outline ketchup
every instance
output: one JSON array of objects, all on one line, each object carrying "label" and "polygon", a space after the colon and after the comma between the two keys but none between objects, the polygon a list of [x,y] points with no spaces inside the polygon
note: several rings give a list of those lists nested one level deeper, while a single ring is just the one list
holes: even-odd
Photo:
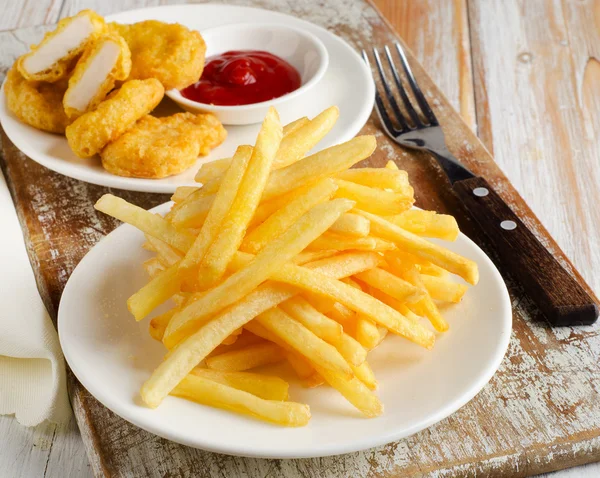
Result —
[{"label": "ketchup", "polygon": [[199,81],[181,90],[181,94],[188,99],[206,104],[223,105],[229,106],[253,104],[274,99],[282,96],[297,89],[302,85],[300,75],[294,67],[281,58],[265,51],[251,50],[241,50],[228,52],[209,58]]}]

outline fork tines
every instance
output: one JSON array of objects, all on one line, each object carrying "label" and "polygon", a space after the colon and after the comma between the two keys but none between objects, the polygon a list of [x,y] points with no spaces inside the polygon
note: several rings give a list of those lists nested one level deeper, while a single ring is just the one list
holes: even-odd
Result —
[{"label": "fork tines", "polygon": [[[408,118],[403,113],[393,92],[384,70],[378,49],[373,47],[372,52],[384,92],[397,123],[399,127],[395,126],[386,107],[378,88],[376,88],[376,109],[383,124],[390,134],[397,134],[407,130],[418,129],[428,126],[439,126],[437,119],[426,100],[424,95],[415,80],[405,54],[400,44],[396,42],[395,47],[408,83],[416,100],[420,111],[418,111],[410,100],[388,46],[384,46],[384,50],[395,84]],[[366,63],[371,67],[367,53],[364,49],[361,54]]]}]

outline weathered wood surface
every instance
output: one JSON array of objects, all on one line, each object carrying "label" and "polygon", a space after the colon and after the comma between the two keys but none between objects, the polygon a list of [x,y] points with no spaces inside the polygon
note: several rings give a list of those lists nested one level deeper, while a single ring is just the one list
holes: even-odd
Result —
[{"label": "weathered wood surface", "polygon": [[[594,22],[600,21],[600,2],[489,1],[445,1],[395,2],[379,0],[396,26],[457,109],[461,111],[471,127],[478,127],[483,140],[497,152],[495,156],[596,291],[600,282],[591,272],[600,264],[597,245],[599,223],[593,220],[596,198],[592,162],[599,157],[600,66],[597,62],[599,43]],[[600,459],[600,402],[597,391],[599,343],[597,327],[552,330],[533,320],[537,314],[509,280],[515,308],[515,326],[509,354],[499,373],[477,398],[447,420],[404,441],[355,454],[316,460],[254,460],[222,456],[174,445],[127,424],[102,407],[76,384],[72,388],[74,405],[95,474],[110,476],[163,476],[170,470],[176,476],[280,476],[394,476],[431,473],[440,476],[484,474],[533,474]],[[42,293],[53,315],[66,279],[85,252],[116,223],[94,214],[90,206],[105,189],[60,177],[25,158],[3,137],[7,178],[19,205],[19,212]],[[239,1],[228,3],[261,5],[303,17],[332,29],[360,48],[393,40],[389,29],[368,6],[348,0],[286,4],[265,0],[257,2]],[[451,149],[494,182],[526,221],[543,235],[539,225],[472,135],[440,96],[438,112],[450,127]],[[419,205],[452,211],[453,199],[443,192],[444,180],[430,160],[396,150],[379,132],[373,122],[366,129],[377,132],[381,149],[374,159],[379,165],[389,154],[408,170],[417,186]],[[3,52],[0,66],[3,73],[25,46],[41,36],[39,28],[0,35]],[[138,7],[151,2],[96,2],[101,13]],[[164,197],[122,193],[145,207],[164,201]],[[93,4],[66,1],[60,15],[68,15]],[[436,90],[419,69],[420,82],[432,93]]]}]

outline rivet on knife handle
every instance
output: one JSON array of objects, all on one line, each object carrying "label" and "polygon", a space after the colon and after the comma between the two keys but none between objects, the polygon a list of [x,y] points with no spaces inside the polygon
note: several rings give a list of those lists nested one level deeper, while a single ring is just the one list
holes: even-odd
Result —
[{"label": "rivet on knife handle", "polygon": [[550,323],[559,326],[589,324],[594,323],[598,316],[598,308],[593,299],[538,240],[494,190],[485,179],[478,176],[453,183],[453,189],[464,205],[467,212],[484,233],[488,243],[494,248],[507,270],[516,277],[529,296],[537,305]]}]

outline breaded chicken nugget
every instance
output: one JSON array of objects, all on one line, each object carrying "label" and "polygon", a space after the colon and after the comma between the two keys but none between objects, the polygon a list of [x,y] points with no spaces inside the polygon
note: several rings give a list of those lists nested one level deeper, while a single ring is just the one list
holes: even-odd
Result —
[{"label": "breaded chicken nugget", "polygon": [[69,122],[65,114],[62,104],[62,100],[66,87],[66,81],[51,83],[32,81],[26,80],[14,66],[8,73],[4,87],[8,108],[23,122],[38,129],[54,133],[64,133]]},{"label": "breaded chicken nugget", "polygon": [[94,109],[106,96],[113,88],[117,80],[124,80],[129,76],[131,69],[131,56],[129,48],[123,38],[114,32],[100,36],[90,43],[79,60],[69,80],[69,85],[63,100],[64,109],[68,117],[73,119],[90,110]]},{"label": "breaded chicken nugget", "polygon": [[33,45],[30,52],[18,59],[18,68],[22,75],[29,80],[55,82],[67,76],[74,61],[92,39],[98,34],[104,32],[107,28],[103,18],[91,10],[83,10],[76,15],[61,20],[54,31],[47,33],[38,45]]},{"label": "breaded chicken nugget", "polygon": [[208,154],[210,150],[220,144],[226,138],[226,131],[216,117],[210,114],[179,113],[168,117],[160,118],[147,116],[139,120],[137,124],[116,140],[107,145],[101,153],[102,164],[106,170],[114,174],[127,177],[160,178],[180,173],[194,164],[199,156]]},{"label": "breaded chicken nugget", "polygon": [[113,93],[94,110],[82,115],[66,128],[66,137],[71,148],[79,157],[88,158],[101,151],[105,145],[117,138],[134,125],[136,121],[146,115],[156,107],[163,97],[164,89],[160,82],[154,78],[145,80],[132,80],[123,84],[121,88]]},{"label": "breaded chicken nugget", "polygon": [[132,67],[130,79],[136,79],[157,78],[167,90],[173,88],[181,89],[195,82],[200,78],[204,66],[206,46],[202,36],[196,31],[191,31],[187,28],[179,24],[169,24],[153,20],[149,20],[129,25],[110,24],[128,43],[132,56]]}]

